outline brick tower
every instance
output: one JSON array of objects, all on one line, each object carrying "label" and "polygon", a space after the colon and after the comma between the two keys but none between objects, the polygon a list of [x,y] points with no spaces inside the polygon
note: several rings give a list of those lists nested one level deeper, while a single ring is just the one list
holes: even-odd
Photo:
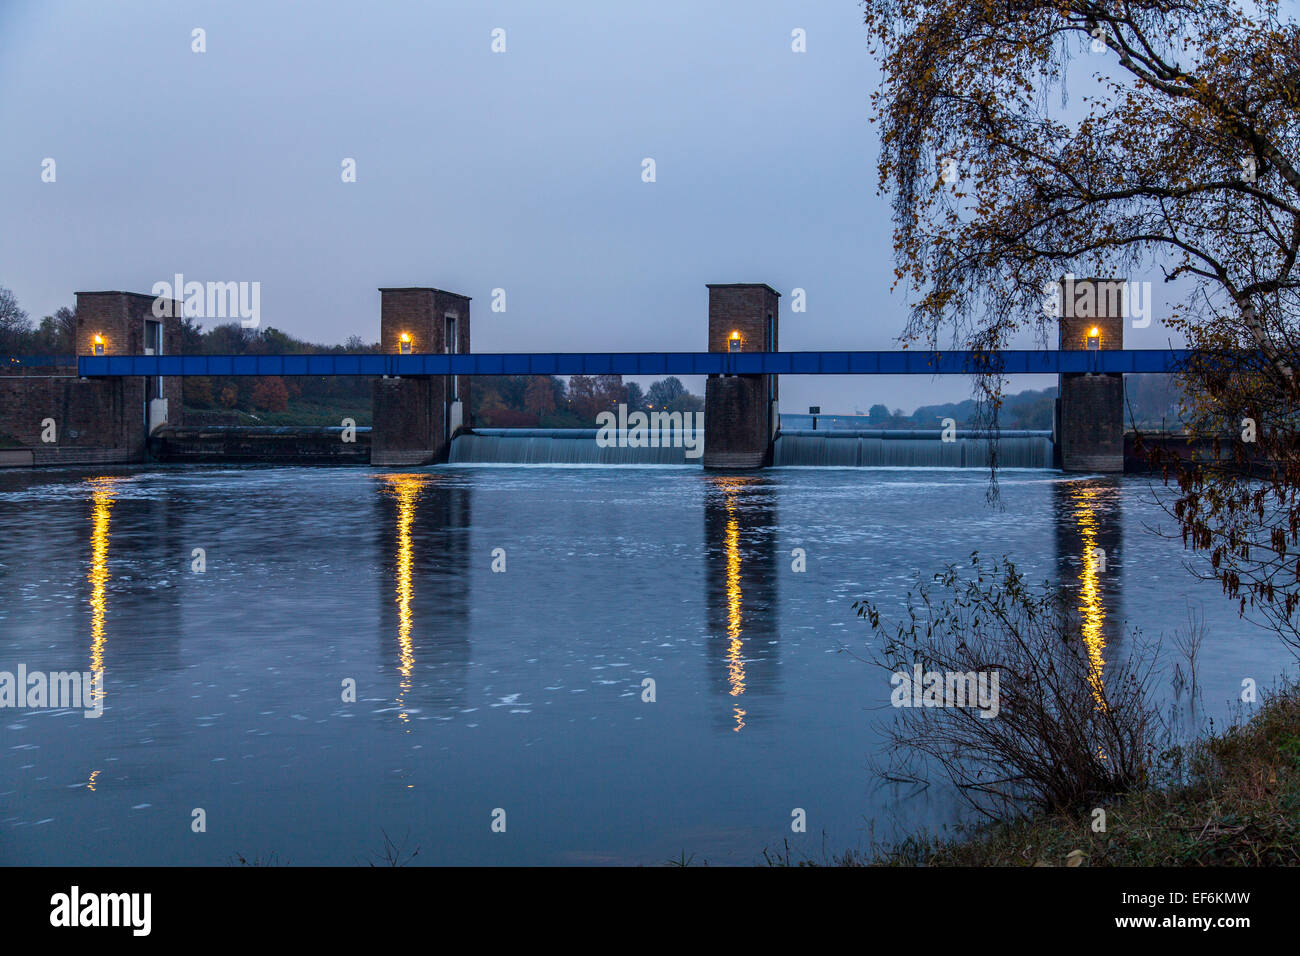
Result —
[{"label": "brick tower", "polygon": [[[714,469],[745,469],[760,468],[770,464],[773,441],[778,425],[778,380],[776,375],[710,375],[706,383],[704,467]],[[709,284],[708,351],[713,352],[778,352],[779,293],[765,284]]]},{"label": "brick tower", "polygon": [[[374,430],[372,434],[372,463],[378,465],[419,465],[445,460],[450,442],[464,421],[463,409],[468,398],[468,377],[450,375],[385,377],[374,382]],[[381,288],[381,343],[386,354],[461,354],[470,352],[470,297],[431,288]]]},{"label": "brick tower", "polygon": [[[1124,381],[1122,373],[1088,371],[1060,373],[1056,428],[1057,444],[1062,470],[1069,472],[1123,472]],[[1061,313],[1059,321],[1059,349],[1096,352],[1123,349],[1125,282],[1120,280],[1065,278],[1061,283]]]}]

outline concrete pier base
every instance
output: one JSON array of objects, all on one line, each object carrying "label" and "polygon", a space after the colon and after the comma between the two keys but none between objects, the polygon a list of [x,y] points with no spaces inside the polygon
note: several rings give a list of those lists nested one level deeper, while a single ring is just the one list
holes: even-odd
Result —
[{"label": "concrete pier base", "polygon": [[767,427],[768,408],[766,376],[712,376],[706,382],[705,423],[705,441],[702,463],[706,469],[753,469],[770,466],[772,444]]},{"label": "concrete pier base", "polygon": [[373,415],[372,464],[386,466],[415,466],[437,462],[448,439],[442,432],[434,396],[434,381],[427,377],[385,378],[376,381],[373,391]]}]

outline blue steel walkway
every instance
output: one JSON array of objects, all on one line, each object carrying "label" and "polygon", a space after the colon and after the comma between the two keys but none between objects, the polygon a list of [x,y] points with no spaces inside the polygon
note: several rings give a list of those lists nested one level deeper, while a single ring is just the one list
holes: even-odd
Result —
[{"label": "blue steel walkway", "polygon": [[181,355],[85,356],[76,359],[80,377],[159,376],[302,376],[576,375],[842,374],[972,374],[996,369],[1006,374],[1055,374],[1063,372],[1166,373],[1178,371],[1192,354],[1189,350],[1127,350],[1087,351],[1010,350],[994,353],[959,351],[850,351],[743,353],[701,352],[390,354]]}]

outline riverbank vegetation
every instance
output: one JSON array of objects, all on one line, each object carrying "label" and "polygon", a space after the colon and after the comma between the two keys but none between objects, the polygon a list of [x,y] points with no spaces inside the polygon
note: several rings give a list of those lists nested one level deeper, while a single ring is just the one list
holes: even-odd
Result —
[{"label": "riverbank vegetation", "polygon": [[[992,866],[1010,865],[1175,866],[1300,866],[1300,688],[1292,685],[1266,695],[1257,713],[1245,722],[1164,754],[1161,763],[1165,779],[1102,802],[1098,808],[1079,806],[973,827],[948,838],[913,837],[867,858],[849,856],[838,861],[850,864]],[[1096,810],[1104,811],[1104,830],[1098,832]]]},{"label": "riverbank vegetation", "polygon": [[[1232,866],[1300,865],[1300,685],[1286,682],[1265,693],[1247,720],[1243,706],[1233,724],[1190,738],[1176,726],[1183,689],[1195,696],[1199,624],[1195,619],[1170,642],[1183,659],[1172,668],[1158,646],[1126,634],[1126,658],[1101,668],[1077,594],[1049,584],[1031,587],[1009,561],[987,562],[974,555],[968,568],[948,568],[910,594],[901,621],[888,624],[870,601],[857,606],[874,631],[864,659],[890,675],[895,688],[884,730],[889,743],[886,760],[874,769],[885,782],[923,787],[944,776],[977,812],[977,821],[837,855],[823,849],[819,859],[800,858],[788,847],[763,853],[769,865],[918,866]],[[948,700],[951,674],[999,673],[996,701]],[[1166,714],[1157,708],[1153,676],[1170,674],[1175,698]],[[912,675],[936,675],[929,706],[914,692]]]},{"label": "riverbank vegetation", "polygon": [[[891,676],[893,713],[886,718],[887,759],[876,771],[885,781],[926,785],[936,774],[946,777],[983,820],[940,837],[914,836],[866,854],[847,854],[829,861],[847,865],[1086,865],[1156,866],[1300,864],[1300,686],[1288,683],[1265,694],[1253,717],[1188,740],[1158,707],[1154,677],[1170,674],[1176,702],[1188,686],[1194,698],[1201,624],[1195,619],[1170,642],[1183,659],[1171,668],[1159,645],[1128,633],[1124,657],[1102,665],[1100,634],[1092,632],[1086,594],[1051,584],[1032,587],[1008,560],[987,562],[974,554],[967,568],[949,567],[910,594],[899,622],[891,623],[867,600],[856,606],[874,631],[865,660]],[[950,700],[953,675],[998,674],[993,699]],[[918,695],[914,683],[923,674],[937,677]]]},{"label": "riverbank vegetation", "polygon": [[1300,686],[1291,684],[1266,694],[1257,712],[1248,720],[1161,754],[1160,773],[1147,785],[1099,802],[1098,807],[1076,806],[950,829],[942,836],[920,835],[867,851],[823,852],[816,858],[794,854],[787,841],[781,849],[763,851],[763,860],[770,866],[1104,866],[1163,867],[1224,866],[1300,866]]}]

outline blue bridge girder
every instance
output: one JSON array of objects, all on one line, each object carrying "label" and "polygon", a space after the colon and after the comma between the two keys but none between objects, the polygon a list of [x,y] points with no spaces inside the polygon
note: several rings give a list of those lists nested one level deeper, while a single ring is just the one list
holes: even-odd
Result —
[{"label": "blue bridge girder", "polygon": [[660,376],[664,375],[835,374],[972,374],[995,369],[1005,374],[1110,373],[1167,373],[1179,371],[1193,352],[1179,349],[1129,349],[1121,350],[1008,350],[992,353],[964,351],[844,351],[739,353],[685,352],[393,354],[345,353],[259,355],[140,355],[82,356],[77,359],[77,373],[84,377],[163,376],[290,376],[595,375],[606,374]]}]

